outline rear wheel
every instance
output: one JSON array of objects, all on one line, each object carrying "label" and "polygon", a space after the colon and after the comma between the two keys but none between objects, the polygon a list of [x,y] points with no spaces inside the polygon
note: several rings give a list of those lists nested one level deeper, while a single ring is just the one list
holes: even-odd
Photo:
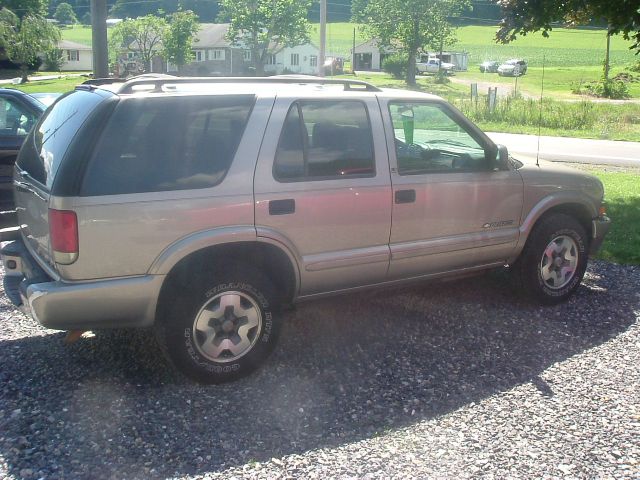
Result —
[{"label": "rear wheel", "polygon": [[588,239],[585,230],[574,218],[564,214],[552,214],[538,221],[533,230],[520,257],[514,266],[515,272],[519,279],[519,283],[524,292],[542,302],[548,304],[558,303],[565,300],[573,293],[580,283],[584,275],[588,259],[587,251],[588,245]]},{"label": "rear wheel", "polygon": [[219,267],[210,273],[195,275],[189,285],[182,285],[167,289],[160,307],[156,330],[158,340],[169,359],[177,369],[190,378],[203,383],[220,383],[237,379],[250,373],[260,366],[275,346],[280,324],[274,310],[275,293],[272,282],[261,272],[252,268],[229,265]]}]

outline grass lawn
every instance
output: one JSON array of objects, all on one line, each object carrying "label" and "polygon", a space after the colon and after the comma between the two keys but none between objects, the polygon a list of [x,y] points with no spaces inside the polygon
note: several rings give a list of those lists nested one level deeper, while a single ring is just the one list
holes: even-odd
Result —
[{"label": "grass lawn", "polygon": [[594,170],[592,173],[601,179],[604,183],[608,214],[612,219],[612,226],[599,253],[598,258],[619,263],[640,265],[640,173],[625,173]]},{"label": "grass lawn", "polygon": [[[92,45],[92,36],[91,27],[79,25],[65,27],[61,29],[62,39],[86,45]],[[106,33],[109,34],[109,28]]]},{"label": "grass lawn", "polygon": [[65,78],[49,80],[33,81],[26,84],[18,85],[6,85],[5,88],[15,88],[28,93],[37,93],[41,92],[54,93],[64,93],[74,89],[76,85],[80,84],[87,78],[81,77],[69,77]]}]

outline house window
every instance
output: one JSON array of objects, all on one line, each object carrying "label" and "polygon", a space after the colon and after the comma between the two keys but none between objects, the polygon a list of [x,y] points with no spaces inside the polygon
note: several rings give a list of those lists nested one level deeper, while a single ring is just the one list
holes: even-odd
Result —
[{"label": "house window", "polygon": [[212,49],[214,50],[210,50],[210,59],[213,60],[224,60],[225,58],[225,50],[223,49]]},{"label": "house window", "polygon": [[67,60],[70,61],[79,61],[79,51],[77,50],[67,50]]},{"label": "house window", "polygon": [[195,50],[194,53],[196,62],[201,62],[205,61],[205,52],[202,50]]},{"label": "house window", "polygon": [[243,60],[249,62],[252,60],[251,50],[244,50],[243,53]]},{"label": "house window", "polygon": [[274,54],[267,54],[265,64],[268,65],[276,65],[276,55]]},{"label": "house window", "polygon": [[130,60],[135,58],[135,53],[133,52],[127,52],[127,59]]},{"label": "house window", "polygon": [[293,54],[291,54],[291,66],[298,66],[299,64],[299,54],[295,53]]},{"label": "house window", "polygon": [[317,67],[318,63],[318,59],[317,56],[313,55],[311,55],[310,58],[310,66],[313,67]]}]

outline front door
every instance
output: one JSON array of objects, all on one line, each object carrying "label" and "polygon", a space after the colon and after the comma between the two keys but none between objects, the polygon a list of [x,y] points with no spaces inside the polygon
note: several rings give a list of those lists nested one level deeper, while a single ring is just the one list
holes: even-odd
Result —
[{"label": "front door", "polygon": [[285,244],[299,260],[301,285],[299,294],[306,295],[375,283],[385,280],[389,263],[389,239],[391,224],[391,188],[383,125],[375,97],[363,99],[328,99],[324,96],[316,98],[277,98],[263,142],[255,175],[255,214],[257,234]]},{"label": "front door", "polygon": [[382,104],[388,126],[387,140],[390,147],[391,173],[393,188],[393,226],[390,240],[391,258],[389,279],[403,278],[492,265],[502,263],[509,257],[518,239],[523,200],[523,182],[517,170],[499,168],[495,160],[496,147],[463,117],[441,101],[426,102],[390,101]]}]

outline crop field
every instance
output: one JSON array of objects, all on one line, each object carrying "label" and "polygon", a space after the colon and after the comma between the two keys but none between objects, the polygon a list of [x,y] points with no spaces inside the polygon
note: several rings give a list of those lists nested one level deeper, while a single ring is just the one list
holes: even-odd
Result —
[{"label": "crop field", "polygon": [[[492,26],[466,26],[458,29],[458,43],[447,48],[467,51],[470,55],[470,65],[476,65],[487,59],[502,60],[514,57],[525,58],[531,67],[541,67],[544,59],[547,67],[602,66],[606,42],[605,30],[568,29],[564,28],[554,29],[547,39],[540,34],[531,34],[525,37],[521,37],[509,45],[496,44],[493,40],[496,28]],[[356,44],[364,42],[366,38],[357,24],[344,22],[327,24],[327,53],[348,57],[352,47],[354,28],[356,32]],[[622,66],[634,63],[639,60],[629,48],[631,44],[620,36],[613,36],[611,42],[611,63],[615,66]],[[62,34],[64,39],[90,45],[92,40],[90,27],[76,26],[63,29]],[[319,29],[317,24],[313,24],[310,32],[311,42],[319,44]]]}]

